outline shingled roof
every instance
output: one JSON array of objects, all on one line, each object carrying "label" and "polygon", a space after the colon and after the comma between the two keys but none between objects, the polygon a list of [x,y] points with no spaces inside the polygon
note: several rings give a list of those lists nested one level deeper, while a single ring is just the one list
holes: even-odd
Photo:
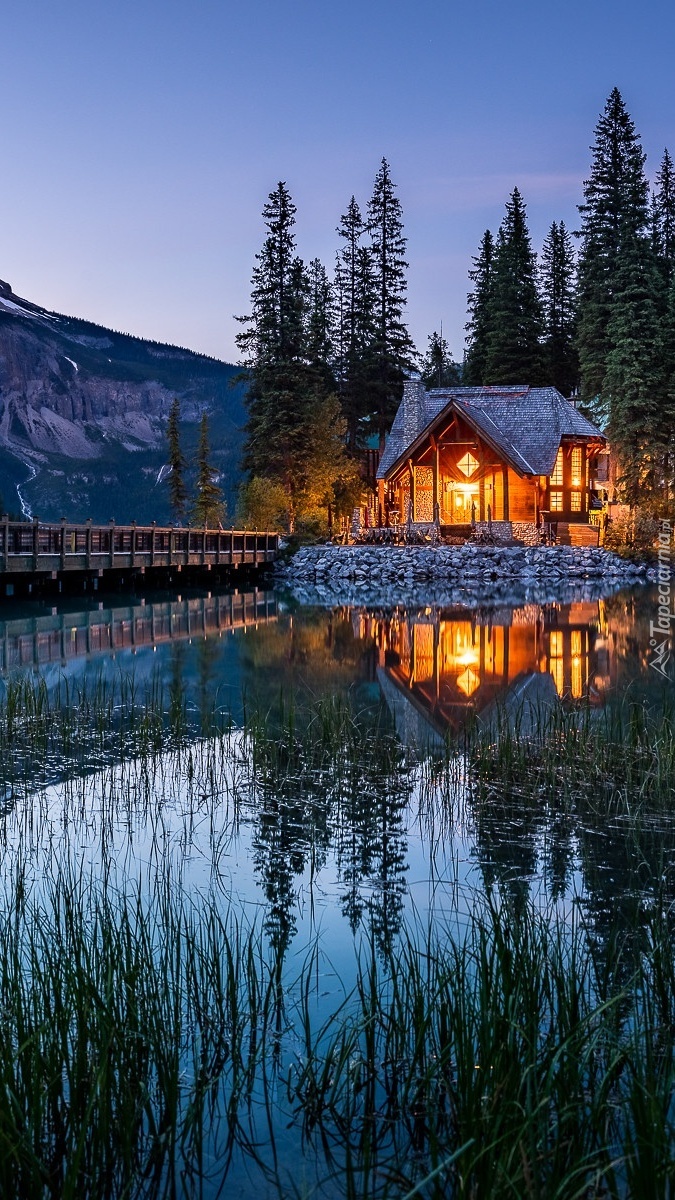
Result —
[{"label": "shingled roof", "polygon": [[429,433],[439,417],[453,410],[462,416],[522,475],[551,475],[562,436],[604,440],[604,435],[553,387],[533,388],[527,386],[481,387],[426,390],[420,378],[410,378],[404,384],[404,396],[395,418],[378,470],[378,478],[386,478],[402,458],[410,456],[417,443]]}]

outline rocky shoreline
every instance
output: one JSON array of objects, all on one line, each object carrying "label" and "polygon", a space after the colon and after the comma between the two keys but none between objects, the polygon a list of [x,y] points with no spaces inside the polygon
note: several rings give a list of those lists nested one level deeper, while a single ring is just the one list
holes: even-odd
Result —
[{"label": "rocky shoreline", "polygon": [[467,543],[460,546],[337,546],[332,544],[302,548],[288,561],[275,566],[275,584],[289,591],[299,602],[318,604],[404,605],[418,600],[422,591],[428,603],[442,605],[464,604],[545,603],[575,599],[593,600],[634,584],[652,582],[657,576],[657,568],[629,562],[600,548],[557,546],[483,546]]}]

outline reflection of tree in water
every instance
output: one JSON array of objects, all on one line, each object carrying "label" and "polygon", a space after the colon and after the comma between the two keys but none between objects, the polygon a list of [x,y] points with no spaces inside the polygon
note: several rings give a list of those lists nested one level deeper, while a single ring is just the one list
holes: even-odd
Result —
[{"label": "reflection of tree in water", "polygon": [[202,730],[206,732],[211,726],[213,721],[216,690],[217,661],[214,651],[213,643],[205,635],[198,639],[197,654],[197,702]]},{"label": "reflection of tree in water", "polygon": [[169,715],[172,727],[177,728],[182,727],[185,721],[186,699],[186,643],[179,640],[171,643],[168,678]]},{"label": "reflection of tree in water", "polygon": [[258,731],[254,755],[256,781],[253,850],[255,871],[262,884],[267,907],[265,926],[275,953],[283,954],[296,929],[297,882],[309,869],[310,883],[325,863],[329,848],[335,850],[342,889],[342,909],[354,931],[365,917],[383,949],[399,929],[405,891],[407,841],[403,817],[411,791],[410,772],[399,743],[389,733],[370,736],[357,725],[344,705],[327,706],[300,734],[289,727],[283,736],[270,739],[264,731]]},{"label": "reflection of tree in water", "polygon": [[303,772],[299,756],[292,769],[269,771],[258,792],[253,843],[253,859],[256,872],[261,880],[268,908],[264,924],[274,952],[282,957],[296,930],[296,905],[295,882],[311,863],[312,874],[324,864],[329,840],[330,779],[314,781]]},{"label": "reflection of tree in water", "polygon": [[645,945],[655,912],[664,912],[675,932],[675,825],[672,820],[675,779],[667,766],[672,760],[672,735],[667,716],[649,715],[646,707],[636,705],[624,718],[613,715],[603,726],[590,719],[584,730],[575,731],[574,720],[583,726],[584,714],[568,714],[558,733],[568,741],[544,738],[539,747],[525,739],[510,746],[515,766],[511,772],[497,750],[482,751],[474,758],[469,801],[473,817],[476,849],[487,887],[496,884],[517,904],[527,901],[533,879],[542,877],[546,893],[554,902],[572,891],[573,871],[579,874],[578,890],[599,965],[626,983]]},{"label": "reflection of tree in water", "polygon": [[[371,639],[360,638],[355,631],[349,609],[333,611],[308,609],[281,618],[279,622],[250,631],[241,646],[241,665],[247,693],[253,705],[273,722],[279,722],[280,697],[284,697],[287,709],[290,696],[299,711],[305,711],[323,697],[347,696],[367,720],[365,708],[372,703],[365,689],[375,676],[374,648]],[[379,696],[375,708],[379,706]]]},{"label": "reflection of tree in water", "polygon": [[532,881],[537,874],[543,875],[547,891],[553,900],[560,898],[569,889],[574,861],[574,824],[569,813],[555,804],[544,806],[538,798],[533,799],[514,789],[492,787],[473,795],[472,805],[475,842],[475,855],[480,862],[486,889],[498,885],[514,904],[522,906],[529,900]]},{"label": "reflection of tree in water", "polygon": [[405,875],[406,869],[407,839],[403,816],[409,803],[412,785],[400,748],[392,738],[386,738],[390,761],[369,763],[369,769],[351,780],[340,797],[335,816],[336,853],[342,888],[341,907],[354,933],[366,915],[377,943],[386,951],[400,927],[406,887]]}]

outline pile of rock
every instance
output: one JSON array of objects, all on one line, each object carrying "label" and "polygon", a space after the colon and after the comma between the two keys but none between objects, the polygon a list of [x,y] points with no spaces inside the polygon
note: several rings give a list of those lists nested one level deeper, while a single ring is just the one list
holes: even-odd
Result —
[{"label": "pile of rock", "polygon": [[344,546],[326,545],[301,548],[290,561],[276,566],[277,583],[290,587],[299,599],[311,602],[361,603],[404,602],[423,588],[433,602],[449,603],[491,599],[497,601],[511,598],[537,600],[561,598],[572,589],[575,595],[594,596],[607,593],[619,587],[647,580],[651,574],[644,565],[628,562],[600,548],[557,546],[480,546],[469,543],[459,546]]}]

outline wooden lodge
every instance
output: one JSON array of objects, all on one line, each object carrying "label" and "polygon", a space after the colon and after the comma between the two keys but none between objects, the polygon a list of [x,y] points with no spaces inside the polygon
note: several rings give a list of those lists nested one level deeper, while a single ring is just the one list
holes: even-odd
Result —
[{"label": "wooden lodge", "polygon": [[578,529],[573,541],[584,541],[581,527],[588,527],[593,497],[591,486],[596,458],[607,442],[600,430],[579,413],[556,389],[519,386],[440,389],[427,391],[419,377],[410,377],[404,385],[404,394],[378,469],[378,500],[386,524],[409,523],[441,526],[443,533],[463,532],[483,522],[502,527],[504,540],[512,536],[527,541],[536,541],[543,525]]}]

